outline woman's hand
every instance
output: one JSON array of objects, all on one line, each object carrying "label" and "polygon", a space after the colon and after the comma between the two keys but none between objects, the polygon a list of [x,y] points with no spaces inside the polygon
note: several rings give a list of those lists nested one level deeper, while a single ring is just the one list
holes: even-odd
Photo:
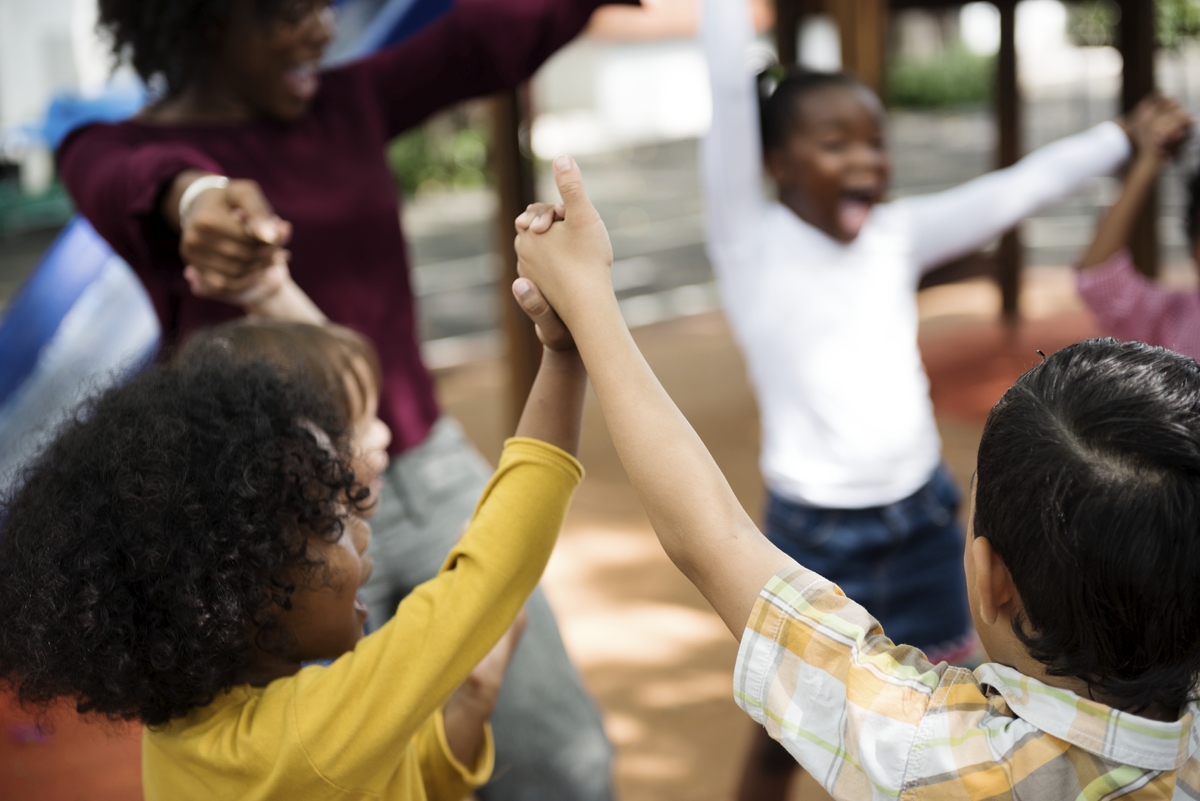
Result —
[{"label": "woman's hand", "polygon": [[447,741],[454,756],[460,763],[470,769],[476,765],[484,742],[484,728],[494,709],[507,668],[518,645],[528,621],[527,613],[522,610],[504,635],[469,675],[447,702],[443,711]]},{"label": "woman's hand", "polygon": [[199,194],[180,215],[179,203],[188,187],[206,174],[191,170],[180,174],[164,197],[160,212],[167,223],[180,231],[180,252],[185,264],[193,268],[194,276],[188,278],[193,291],[199,296],[239,305],[270,294],[282,285],[283,274],[278,267],[286,264],[288,254],[284,249],[291,236],[291,225],[277,216],[255,181],[231,179],[226,186],[207,189]]}]

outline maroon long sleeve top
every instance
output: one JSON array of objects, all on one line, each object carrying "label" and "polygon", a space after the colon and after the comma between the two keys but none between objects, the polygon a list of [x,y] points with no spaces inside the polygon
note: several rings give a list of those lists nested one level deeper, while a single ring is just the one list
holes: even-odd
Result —
[{"label": "maroon long sleeve top", "polygon": [[387,142],[442,107],[515,85],[529,76],[554,51],[577,35],[601,0],[457,0],[452,10],[415,36],[366,60],[325,72],[309,113],[291,124],[265,120],[229,126],[160,126],[136,121],[88,126],[72,134],[58,150],[60,175],[81,212],[140,276],[156,308],[168,346],[197,328],[233,318],[242,313],[234,306],[192,297],[183,278],[178,236],[159,216],[159,202],[169,183],[183,170],[195,169],[257,182],[279,215],[293,224],[291,274],[330,319],[366,334],[379,350],[383,379],[379,416],[393,429],[392,455],[421,443],[439,415],[430,375],[421,363],[406,249],[400,224],[398,193],[384,156]]}]

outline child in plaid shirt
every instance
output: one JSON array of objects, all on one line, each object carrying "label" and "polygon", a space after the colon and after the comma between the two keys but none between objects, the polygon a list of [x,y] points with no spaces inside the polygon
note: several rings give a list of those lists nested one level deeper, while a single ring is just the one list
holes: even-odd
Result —
[{"label": "child in plaid shirt", "polygon": [[517,222],[521,278],[513,287],[527,308],[548,301],[571,330],[590,374],[617,450],[668,555],[698,587],[741,643],[733,680],[736,701],[837,799],[1017,799],[1200,798],[1200,729],[1196,723],[1200,641],[1200,367],[1191,359],[1144,344],[1094,340],[1066,348],[1023,375],[991,412],[981,441],[964,562],[972,617],[990,660],[974,671],[929,663],[918,649],[892,643],[872,617],[834,585],[798,564],[763,537],[740,505],[712,458],[645,363],[622,320],[609,278],[612,255],[605,227],[587,199],[577,166],[565,155],[553,163],[563,205],[531,207]]}]

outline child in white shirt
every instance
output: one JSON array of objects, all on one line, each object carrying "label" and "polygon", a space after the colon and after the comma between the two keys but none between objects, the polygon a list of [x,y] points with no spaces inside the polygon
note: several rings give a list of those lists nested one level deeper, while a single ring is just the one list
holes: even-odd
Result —
[{"label": "child in white shirt", "polygon": [[[712,83],[713,125],[703,145],[702,168],[708,211],[708,245],[730,323],[745,355],[763,421],[761,465],[769,491],[766,534],[784,552],[833,581],[880,620],[893,639],[923,648],[933,661],[971,659],[976,646],[966,603],[957,489],[941,462],[940,443],[917,341],[916,289],[924,272],[983,246],[1040,207],[1075,192],[1091,177],[1112,173],[1130,157],[1130,140],[1120,125],[1109,122],[1039,150],[1012,167],[983,176],[946,192],[882,203],[891,177],[882,106],[871,90],[844,74],[791,73],[762,102],[744,58],[754,36],[746,0],[705,0],[702,39]],[[743,798],[783,797],[794,764],[763,734],[748,767]],[[777,202],[762,193],[763,164],[779,193]]]}]

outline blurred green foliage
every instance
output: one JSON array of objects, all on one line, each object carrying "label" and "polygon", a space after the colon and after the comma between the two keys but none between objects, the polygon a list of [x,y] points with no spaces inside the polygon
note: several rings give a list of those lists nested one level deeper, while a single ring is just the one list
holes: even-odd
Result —
[{"label": "blurred green foliage", "polygon": [[896,61],[891,64],[887,76],[887,97],[890,106],[904,108],[939,108],[982,104],[989,100],[993,91],[994,57],[980,56],[960,44],[943,51],[937,58],[924,61]]},{"label": "blurred green foliage", "polygon": [[1157,0],[1158,18],[1158,37],[1160,46],[1167,49],[1176,49],[1187,41],[1196,39],[1200,34],[1200,0]]},{"label": "blurred green foliage", "polygon": [[1068,4],[1068,36],[1071,42],[1078,46],[1088,47],[1111,46],[1115,44],[1116,29],[1121,11],[1112,0],[1088,0],[1084,2]]},{"label": "blurred green foliage", "polygon": [[[1112,46],[1116,44],[1120,10],[1113,0],[1088,0],[1069,5],[1069,34],[1072,41],[1081,46]],[[1179,48],[1182,44],[1200,37],[1200,0],[1156,0],[1157,12],[1158,43],[1160,47],[1171,50]]]},{"label": "blurred green foliage", "polygon": [[411,196],[420,192],[483,186],[489,181],[488,154],[490,135],[486,115],[471,109],[461,109],[438,117],[396,138],[388,147],[387,158],[397,184],[406,196]]}]

